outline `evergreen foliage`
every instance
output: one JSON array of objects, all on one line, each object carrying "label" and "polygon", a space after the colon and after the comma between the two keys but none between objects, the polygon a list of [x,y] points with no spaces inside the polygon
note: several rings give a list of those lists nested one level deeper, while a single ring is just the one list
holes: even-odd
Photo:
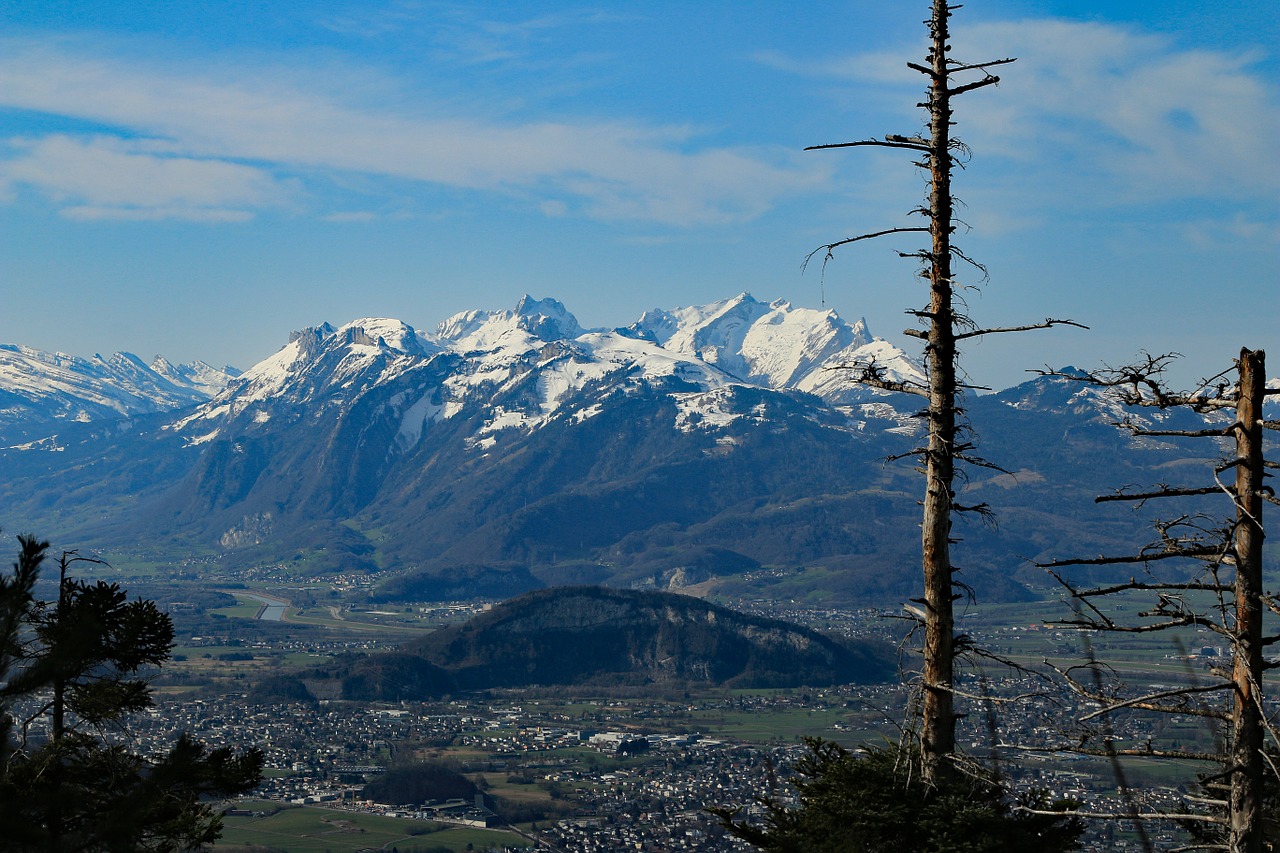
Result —
[{"label": "evergreen foliage", "polygon": [[401,805],[410,804],[423,804],[454,799],[472,800],[477,792],[476,785],[453,769],[438,763],[422,763],[391,768],[365,785],[364,796],[377,802]]},{"label": "evergreen foliage", "polygon": [[766,812],[763,825],[737,819],[736,809],[712,809],[731,833],[771,853],[856,853],[1053,853],[1077,849],[1083,826],[1079,820],[1064,816],[1031,814],[1017,807],[1046,808],[1043,792],[1026,792],[1012,802],[1000,785],[988,779],[957,773],[941,776],[936,784],[927,784],[918,772],[919,758],[891,748],[868,749],[857,755],[832,742],[808,737],[809,752],[797,763],[791,782],[797,793],[795,800],[774,795],[759,799]]},{"label": "evergreen foliage", "polygon": [[23,535],[12,575],[0,576],[0,826],[4,826],[3,850],[60,853],[64,851],[141,851],[167,853],[190,850],[218,839],[221,819],[208,798],[233,796],[253,789],[261,778],[262,754],[257,749],[237,756],[225,748],[210,750],[185,734],[162,755],[136,755],[116,735],[126,729],[128,716],[152,705],[146,673],[169,658],[173,635],[173,622],[150,601],[130,600],[119,584],[71,579],[67,570],[79,562],[97,562],[71,552],[61,555],[57,601],[45,602],[33,593],[49,544]]}]

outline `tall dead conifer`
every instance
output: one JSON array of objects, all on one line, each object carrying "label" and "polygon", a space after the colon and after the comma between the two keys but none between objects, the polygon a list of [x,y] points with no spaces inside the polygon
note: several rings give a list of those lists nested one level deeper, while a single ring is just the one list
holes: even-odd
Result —
[{"label": "tall dead conifer", "polygon": [[[987,463],[968,454],[975,445],[960,438],[964,426],[958,417],[958,401],[967,386],[959,378],[959,342],[988,334],[1044,328],[1057,324],[1079,325],[1066,320],[1051,320],[1026,326],[982,329],[956,307],[953,262],[959,258],[985,275],[985,269],[958,250],[951,240],[956,231],[951,173],[968,149],[951,135],[953,97],[1000,82],[989,69],[1015,61],[1011,58],[968,64],[950,59],[949,18],[957,6],[934,0],[929,20],[930,48],[924,64],[907,64],[928,79],[927,99],[919,105],[929,114],[927,136],[891,135],[875,140],[815,146],[808,150],[869,146],[900,149],[923,155],[917,166],[929,172],[929,191],[925,205],[915,211],[928,219],[928,226],[899,227],[852,237],[820,247],[808,257],[824,252],[824,267],[835,248],[867,239],[909,232],[929,233],[930,248],[901,255],[922,261],[921,277],[928,280],[930,293],[928,307],[910,312],[920,320],[923,329],[907,329],[904,334],[924,340],[928,385],[889,379],[875,363],[855,365],[858,380],[872,387],[926,397],[927,446],[911,452],[923,461],[926,484],[922,515],[923,610],[915,610],[924,626],[921,716],[918,736],[924,774],[931,780],[946,769],[956,749],[956,718],[953,687],[956,656],[953,605],[957,595],[951,553],[953,512],[986,511],[986,506],[966,507],[956,501],[955,479],[957,462]],[[967,84],[955,78],[979,75]]]}]

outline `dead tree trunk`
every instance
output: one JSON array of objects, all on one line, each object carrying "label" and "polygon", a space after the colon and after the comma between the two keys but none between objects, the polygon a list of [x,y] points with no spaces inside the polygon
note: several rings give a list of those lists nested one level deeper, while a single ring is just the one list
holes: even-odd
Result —
[{"label": "dead tree trunk", "polygon": [[954,672],[954,629],[952,569],[950,543],[955,474],[957,366],[951,247],[953,201],[951,185],[952,160],[950,150],[952,116],[948,66],[950,10],[944,0],[935,0],[930,25],[932,40],[928,105],[930,117],[930,176],[929,213],[932,248],[929,258],[930,301],[927,358],[929,384],[928,407],[929,436],[925,462],[926,486],[922,522],[922,562],[925,604],[922,725],[920,735],[921,754],[926,775],[933,776],[955,749]]},{"label": "dead tree trunk", "polygon": [[[932,780],[948,766],[956,748],[954,682],[956,656],[953,605],[956,595],[951,554],[953,513],[986,507],[963,507],[956,501],[955,480],[958,462],[981,460],[965,457],[971,445],[957,440],[962,425],[957,402],[965,386],[959,379],[958,344],[967,339],[990,334],[1078,324],[1068,320],[1047,319],[1042,323],[1006,328],[980,328],[955,308],[954,259],[966,260],[984,275],[985,270],[956,249],[952,242],[955,229],[952,177],[958,153],[968,150],[950,134],[953,123],[952,100],[955,96],[1000,82],[988,69],[1015,61],[1011,58],[966,64],[950,59],[949,20],[954,8],[944,0],[932,0],[929,26],[931,46],[924,64],[908,63],[908,67],[928,78],[927,100],[919,105],[928,111],[928,137],[889,135],[882,139],[814,146],[808,150],[868,146],[896,148],[924,155],[920,166],[929,170],[929,190],[925,205],[915,211],[928,217],[928,226],[897,227],[844,239],[818,248],[805,261],[823,251],[825,265],[837,247],[878,237],[915,232],[930,234],[930,248],[902,255],[920,260],[931,290],[927,307],[912,312],[926,329],[908,329],[903,334],[926,341],[927,384],[891,379],[875,363],[851,365],[858,381],[878,389],[915,395],[926,399],[927,444],[909,454],[921,458],[927,482],[922,513],[923,610],[908,608],[924,625],[921,714],[918,741],[925,777]],[[968,83],[958,83],[955,76],[976,73],[980,78]]]},{"label": "dead tree trunk", "polygon": [[[1135,435],[1226,439],[1233,444],[1229,458],[1216,468],[1214,486],[1162,487],[1142,492],[1126,490],[1097,500],[1142,502],[1164,498],[1230,497],[1234,507],[1229,517],[1186,514],[1157,525],[1161,539],[1132,555],[1056,561],[1042,565],[1052,569],[1085,614],[1067,623],[1089,631],[1152,632],[1196,626],[1213,631],[1230,644],[1231,669],[1214,670],[1210,683],[1164,689],[1131,698],[1085,685],[1059,670],[1077,692],[1100,706],[1086,720],[1128,707],[1221,720],[1227,740],[1224,752],[1191,755],[1147,749],[1148,757],[1209,762],[1221,770],[1202,777],[1212,797],[1198,801],[1214,806],[1203,813],[1120,815],[1111,816],[1200,823],[1213,828],[1208,848],[1240,853],[1264,853],[1264,789],[1270,766],[1263,752],[1268,731],[1278,747],[1280,737],[1264,713],[1264,676],[1275,665],[1263,659],[1264,647],[1280,642],[1280,635],[1264,635],[1264,612],[1280,613],[1280,598],[1263,590],[1264,503],[1278,503],[1264,481],[1269,463],[1264,456],[1264,430],[1280,430],[1280,423],[1264,421],[1263,401],[1270,392],[1265,386],[1265,353],[1243,349],[1235,365],[1236,381],[1209,380],[1191,394],[1166,391],[1158,378],[1171,356],[1147,357],[1146,363],[1083,377],[1083,381],[1118,389],[1123,403],[1162,409],[1187,408],[1200,413],[1233,411],[1235,421],[1228,426],[1188,431],[1130,427]],[[1203,564],[1206,573],[1189,581],[1156,577],[1089,589],[1077,588],[1056,571],[1063,566],[1132,564],[1148,566],[1158,561],[1194,561]],[[1137,591],[1156,594],[1155,606],[1136,616],[1156,621],[1120,624],[1094,603],[1112,595]],[[1207,707],[1194,707],[1192,701],[1210,701],[1215,695],[1222,698]],[[1224,483],[1220,475],[1234,469],[1234,483]],[[1203,604],[1205,593],[1213,597],[1213,605]]]},{"label": "dead tree trunk", "polygon": [[1262,575],[1263,444],[1262,405],[1265,392],[1264,352],[1243,349],[1239,361],[1239,391],[1234,429],[1236,441],[1235,522],[1235,608],[1233,634],[1234,660],[1233,670],[1234,698],[1229,766],[1231,773],[1229,804],[1230,848],[1233,853],[1262,853],[1263,753],[1264,726],[1261,685],[1264,672],[1263,647],[1263,598]]}]

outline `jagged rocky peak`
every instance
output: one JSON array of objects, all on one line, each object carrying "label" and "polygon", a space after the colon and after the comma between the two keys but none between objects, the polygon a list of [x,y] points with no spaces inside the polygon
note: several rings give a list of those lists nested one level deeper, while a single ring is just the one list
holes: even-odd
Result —
[{"label": "jagged rocky peak", "polygon": [[387,318],[361,318],[335,328],[330,322],[292,332],[286,345],[277,353],[250,369],[246,375],[262,373],[264,368],[269,372],[275,372],[286,367],[306,363],[336,348],[348,349],[355,347],[392,350],[413,355],[429,355],[440,349],[436,344],[403,321]]},{"label": "jagged rocky peak", "polygon": [[218,368],[199,360],[183,364],[175,364],[160,355],[156,355],[149,366],[151,370],[177,383],[189,385],[201,391],[208,397],[214,396],[222,390],[233,380],[241,375],[241,371],[230,365]]},{"label": "jagged rocky peak", "polygon": [[442,344],[460,350],[489,350],[530,337],[547,342],[573,339],[583,334],[583,330],[574,316],[558,301],[552,298],[536,299],[526,294],[520,300],[514,310],[471,310],[455,314],[440,324],[435,337]]},{"label": "jagged rocky peak", "polygon": [[733,297],[704,305],[680,307],[671,310],[655,309],[645,312],[632,328],[642,335],[655,340],[666,348],[701,357],[699,350],[705,347],[718,350],[724,341],[732,337],[734,331],[752,323],[769,307],[754,299],[749,293],[744,292]]},{"label": "jagged rocky peak", "polygon": [[332,336],[336,331],[335,327],[326,322],[318,326],[305,328],[291,332],[287,343],[284,349],[292,348],[300,354],[315,351],[324,340]]},{"label": "jagged rocky peak", "polygon": [[346,324],[334,333],[343,337],[344,343],[375,347],[384,347],[414,355],[427,355],[439,348],[411,326],[397,319],[383,318],[363,318]]},{"label": "jagged rocky peak", "polygon": [[550,341],[573,339],[580,335],[583,331],[575,317],[557,300],[550,298],[536,300],[526,293],[519,301],[515,310],[522,328],[541,340]]},{"label": "jagged rocky peak", "polygon": [[850,325],[832,309],[795,308],[783,299],[764,304],[745,292],[731,298],[704,305],[648,311],[626,331],[633,336],[656,341],[667,349],[706,361],[744,381],[773,388],[800,387],[806,377],[836,357],[873,342],[864,319]]},{"label": "jagged rocky peak", "polygon": [[[293,332],[285,346],[244,373],[215,403],[221,403],[224,398],[237,398],[241,403],[281,396],[305,397],[333,384],[363,387],[375,385],[392,363],[404,366],[406,357],[427,358],[440,351],[439,346],[403,321],[385,318],[361,318],[337,328],[327,323]],[[217,405],[208,412],[222,411]]]}]

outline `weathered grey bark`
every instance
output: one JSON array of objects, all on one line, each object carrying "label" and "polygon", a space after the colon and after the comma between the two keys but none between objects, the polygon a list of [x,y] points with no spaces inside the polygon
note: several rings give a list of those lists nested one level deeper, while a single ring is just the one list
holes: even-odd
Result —
[{"label": "weathered grey bark", "polygon": [[[951,243],[955,228],[952,177],[957,152],[966,148],[952,137],[952,97],[1000,82],[988,69],[1015,61],[1009,58],[967,65],[950,60],[949,21],[953,8],[944,0],[931,0],[930,50],[924,64],[907,63],[929,80],[926,101],[920,105],[928,111],[928,137],[889,135],[882,139],[814,146],[808,150],[872,146],[901,149],[925,155],[919,166],[930,170],[927,203],[916,211],[929,219],[927,227],[897,227],[851,237],[819,247],[805,261],[824,251],[824,265],[837,247],[884,236],[915,232],[930,234],[930,248],[904,256],[921,259],[930,289],[928,307],[912,312],[926,328],[905,330],[905,334],[926,341],[927,384],[891,379],[875,363],[859,365],[858,380],[872,387],[926,397],[927,444],[912,455],[920,455],[926,478],[922,517],[923,625],[924,629],[921,715],[918,735],[924,775],[931,780],[945,771],[956,748],[956,714],[953,688],[956,651],[953,606],[956,595],[950,549],[953,513],[966,510],[955,501],[955,472],[967,446],[958,442],[959,419],[957,401],[964,387],[959,378],[957,343],[988,334],[1047,328],[1056,325],[1081,325],[1071,321],[1048,319],[1041,323],[1004,328],[979,328],[955,308],[953,260],[969,260]],[[981,74],[975,82],[951,85],[956,74]]]},{"label": "weathered grey bark", "polygon": [[[1268,724],[1263,707],[1263,685],[1268,666],[1263,657],[1264,646],[1280,641],[1280,636],[1264,636],[1264,613],[1269,609],[1280,614],[1280,598],[1263,590],[1264,504],[1275,499],[1265,487],[1264,429],[1279,429],[1280,424],[1264,422],[1262,405],[1269,392],[1265,385],[1265,353],[1245,348],[1235,363],[1236,382],[1219,382],[1223,373],[1192,393],[1170,393],[1158,379],[1171,356],[1147,357],[1147,363],[1104,372],[1084,379],[1117,390],[1126,404],[1166,409],[1182,407],[1201,412],[1235,411],[1235,422],[1225,427],[1188,431],[1133,428],[1135,435],[1201,437],[1234,440],[1234,455],[1217,468],[1217,475],[1234,469],[1235,481],[1229,485],[1215,475],[1215,486],[1202,488],[1161,486],[1153,490],[1126,490],[1097,500],[1142,502],[1167,497],[1231,496],[1235,509],[1230,517],[1188,525],[1185,517],[1160,525],[1161,540],[1132,555],[1055,561],[1045,567],[1131,563],[1149,564],[1166,559],[1202,561],[1212,573],[1204,581],[1130,581],[1104,587],[1079,589],[1055,572],[1071,596],[1088,608],[1088,613],[1064,624],[1100,631],[1149,632],[1191,625],[1208,627],[1231,644],[1231,671],[1217,670],[1210,684],[1184,686],[1125,700],[1086,687],[1060,671],[1075,690],[1101,707],[1082,721],[1128,707],[1222,719],[1227,739],[1225,753],[1196,755],[1192,760],[1216,763],[1223,771],[1211,777],[1216,788],[1227,788],[1218,810],[1198,818],[1221,826],[1223,848],[1233,853],[1262,853],[1266,848],[1264,817],[1264,784],[1270,771],[1263,751]],[[1136,625],[1119,624],[1090,602],[1117,592],[1156,591],[1158,603],[1140,616],[1159,620]],[[1231,693],[1231,701],[1198,710],[1187,705],[1192,696]],[[1223,604],[1208,608],[1197,607],[1190,596],[1198,592],[1219,595]],[[1175,761],[1189,756],[1173,754]]]},{"label": "weathered grey bark", "polygon": [[1264,672],[1263,647],[1262,526],[1263,449],[1262,404],[1265,391],[1265,353],[1242,349],[1239,361],[1239,394],[1237,402],[1236,442],[1235,615],[1233,630],[1234,661],[1233,670],[1234,695],[1230,760],[1231,784],[1229,800],[1230,850],[1234,853],[1263,853],[1263,724],[1261,687]]},{"label": "weathered grey bark", "polygon": [[947,61],[950,11],[945,0],[934,0],[930,27],[932,39],[928,108],[930,113],[930,179],[929,212],[932,247],[929,260],[930,301],[927,358],[929,384],[928,411],[929,436],[925,463],[926,487],[922,520],[922,567],[924,579],[925,615],[922,721],[920,739],[925,776],[936,776],[945,760],[955,751],[954,670],[954,596],[950,543],[955,467],[957,373],[951,244],[953,204],[951,184],[952,160],[950,150],[952,116]]}]

